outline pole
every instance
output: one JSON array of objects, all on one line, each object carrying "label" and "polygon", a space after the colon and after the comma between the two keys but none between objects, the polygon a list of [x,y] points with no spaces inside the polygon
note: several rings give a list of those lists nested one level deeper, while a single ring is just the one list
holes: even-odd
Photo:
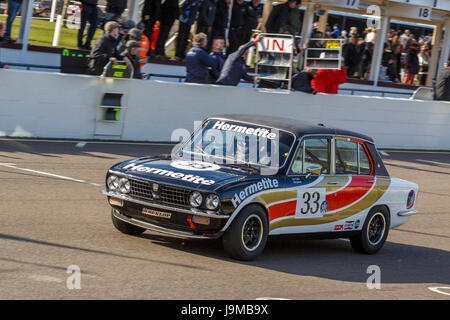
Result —
[{"label": "pole", "polygon": [[55,27],[53,39],[52,46],[58,46],[58,45],[60,34],[62,23],[62,15],[58,15],[56,21],[56,25]]},{"label": "pole", "polygon": [[57,0],[52,0],[52,3],[50,17],[50,22],[54,22],[56,8],[57,4]]},{"label": "pole", "polygon": [[368,79],[374,82],[374,86],[378,86],[379,75],[382,58],[384,51],[384,46],[388,28],[390,20],[389,16],[385,15],[385,10],[381,13],[380,20],[381,28],[378,28],[376,32],[376,37],[374,49],[371,64],[371,71]]},{"label": "pole", "polygon": [[426,86],[432,86],[433,84],[433,80],[435,79],[436,75],[436,69],[437,71],[440,50],[441,40],[442,36],[443,24],[442,24],[435,26],[433,34],[432,43],[432,48],[431,57],[429,63],[429,68],[427,77],[426,82]]},{"label": "pole", "polygon": [[24,51],[28,50],[29,35],[30,31],[33,12],[33,0],[24,0],[22,4],[22,14],[20,22],[19,32],[18,37],[19,43],[23,44],[22,45],[22,50]]}]

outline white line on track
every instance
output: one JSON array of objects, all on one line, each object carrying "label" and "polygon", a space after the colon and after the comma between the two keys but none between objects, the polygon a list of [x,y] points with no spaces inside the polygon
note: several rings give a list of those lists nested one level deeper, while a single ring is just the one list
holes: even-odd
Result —
[{"label": "white line on track", "polygon": [[167,146],[171,146],[176,144],[179,142],[132,142],[110,141],[98,141],[100,140],[92,141],[87,141],[65,140],[56,140],[34,139],[22,139],[4,138],[0,138],[0,141],[4,141],[27,142],[35,142],[58,143],[76,143],[77,145],[81,143],[90,144],[100,144],[123,145],[136,145]]},{"label": "white line on track", "polygon": [[[429,287],[427,288],[431,290],[431,291],[445,295],[449,295],[450,297],[450,287]],[[449,292],[443,292],[442,289],[445,289]]]},{"label": "white line on track", "polygon": [[65,180],[81,183],[83,183],[95,186],[100,187],[104,186],[104,184],[99,184],[91,182],[85,180],[77,179],[65,176],[53,174],[51,173],[25,168],[18,167],[13,163],[0,163],[0,166],[2,166],[18,170],[30,172],[53,177]]}]

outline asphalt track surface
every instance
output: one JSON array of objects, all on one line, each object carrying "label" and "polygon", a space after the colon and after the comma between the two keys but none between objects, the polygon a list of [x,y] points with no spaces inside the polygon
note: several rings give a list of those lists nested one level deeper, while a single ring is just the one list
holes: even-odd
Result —
[{"label": "asphalt track surface", "polygon": [[[0,299],[254,299],[264,297],[294,299],[450,299],[450,153],[399,152],[389,151],[384,160],[391,175],[418,183],[420,188],[417,205],[420,215],[413,216],[409,222],[391,231],[383,249],[376,255],[355,254],[346,240],[278,240],[269,242],[262,256],[257,261],[241,262],[230,259],[222,249],[220,240],[187,240],[172,238],[151,232],[135,237],[122,234],[112,226],[109,206],[101,191],[107,169],[115,163],[134,157],[169,152],[169,145],[105,144],[90,143],[76,147],[76,142],[38,142],[18,140],[0,140]],[[369,276],[366,269],[372,265],[380,266],[381,273],[381,289],[368,289],[366,281]],[[72,265],[79,266],[81,273],[81,289],[68,289],[66,283],[69,276],[66,269]],[[429,287],[438,287],[436,292]]]}]

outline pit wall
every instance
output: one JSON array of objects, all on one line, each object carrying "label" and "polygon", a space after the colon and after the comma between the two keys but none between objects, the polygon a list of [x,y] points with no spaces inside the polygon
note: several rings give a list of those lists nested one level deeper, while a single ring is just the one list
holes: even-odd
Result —
[{"label": "pit wall", "polygon": [[[273,91],[268,92],[247,88],[189,84],[155,81],[126,80],[115,85],[128,92],[128,100],[125,96],[121,101],[128,107],[121,112],[120,117],[123,121],[123,133],[121,137],[113,136],[94,136],[94,128],[96,124],[96,107],[99,101],[100,91],[104,89],[101,79],[97,77],[54,73],[0,69],[0,136],[21,137],[77,139],[81,140],[94,139],[141,141],[171,141],[175,129],[194,130],[194,121],[199,121],[209,116],[227,113],[239,113],[260,114],[294,118],[343,128],[372,136],[379,148],[409,149],[450,150],[450,102],[423,101],[395,98],[363,97],[359,96],[318,94],[312,95],[296,92],[289,93]],[[108,122],[101,125],[108,128]],[[118,126],[117,122],[110,125]]]}]

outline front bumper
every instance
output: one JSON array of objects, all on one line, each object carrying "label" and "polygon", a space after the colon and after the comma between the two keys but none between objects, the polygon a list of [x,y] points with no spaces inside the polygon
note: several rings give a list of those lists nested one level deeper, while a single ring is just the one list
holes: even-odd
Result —
[{"label": "front bumper", "polygon": [[195,234],[194,232],[190,232],[171,229],[163,227],[139,220],[132,218],[130,218],[122,214],[117,210],[113,209],[112,213],[116,218],[126,222],[133,225],[149,230],[169,235],[174,236],[193,239],[213,239],[218,238],[223,234],[219,233],[208,235],[203,235]]},{"label": "front bumper", "polygon": [[[222,234],[220,231],[226,223],[230,216],[213,211],[206,211],[193,208],[183,208],[134,198],[128,195],[112,191],[102,190],[102,193],[108,197],[108,200],[113,209],[113,215],[117,218],[129,223],[146,229],[176,236],[199,239],[214,238],[219,238]],[[156,217],[143,214],[143,208],[154,210],[160,210],[170,215],[170,218]],[[209,224],[204,225],[195,223],[195,216],[208,218]],[[122,203],[116,204],[110,200],[119,199]]]}]

